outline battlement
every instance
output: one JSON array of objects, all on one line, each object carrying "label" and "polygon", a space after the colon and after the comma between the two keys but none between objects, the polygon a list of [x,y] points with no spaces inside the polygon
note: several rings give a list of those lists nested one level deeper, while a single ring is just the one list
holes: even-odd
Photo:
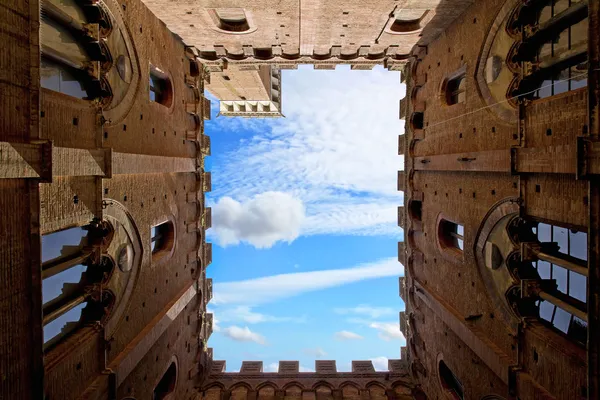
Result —
[{"label": "battlement", "polygon": [[[375,371],[372,360],[352,360],[352,372],[338,372],[335,360],[315,360],[314,371],[301,372],[299,361],[279,361],[277,372],[264,372],[262,361],[243,361],[239,372],[226,372],[226,361],[212,361],[212,367],[208,379],[203,383],[203,400],[217,400],[233,398],[241,400],[255,400],[259,399],[282,400],[292,397],[305,400],[315,400],[320,399],[343,400],[348,399],[361,400],[412,399],[415,386],[409,370],[407,359],[388,360],[388,371]],[[404,347],[401,355],[406,358],[406,352]]]},{"label": "battlement", "polygon": [[388,371],[376,371],[371,360],[353,360],[351,364],[351,372],[338,372],[335,360],[316,360],[314,366],[314,371],[301,371],[299,361],[278,361],[278,372],[265,372],[263,362],[261,361],[243,361],[239,372],[230,372],[226,371],[226,360],[213,360],[210,375],[213,376],[225,374],[254,375],[259,376],[288,375],[294,375],[298,374],[306,376],[328,374],[388,374],[393,373],[404,374],[407,370],[407,359],[388,359]]}]

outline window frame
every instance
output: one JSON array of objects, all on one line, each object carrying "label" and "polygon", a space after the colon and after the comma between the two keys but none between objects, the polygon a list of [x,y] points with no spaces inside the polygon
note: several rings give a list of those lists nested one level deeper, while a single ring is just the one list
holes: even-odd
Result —
[{"label": "window frame", "polygon": [[[465,234],[464,225],[455,221],[455,220],[440,213],[438,216],[436,223],[436,232],[437,238],[436,242],[439,252],[446,258],[455,260],[460,259],[460,260],[464,259],[465,247]],[[456,227],[454,232],[449,232],[448,229],[453,226]],[[462,234],[458,231],[462,230]]]},{"label": "window frame", "polygon": [[[171,257],[175,250],[177,241],[176,234],[176,226],[173,218],[169,217],[151,225],[150,228],[150,240],[149,244],[152,263],[154,264],[162,262]],[[154,233],[155,227],[158,231],[159,227],[162,231]],[[160,240],[160,245],[154,245],[152,244]]]}]

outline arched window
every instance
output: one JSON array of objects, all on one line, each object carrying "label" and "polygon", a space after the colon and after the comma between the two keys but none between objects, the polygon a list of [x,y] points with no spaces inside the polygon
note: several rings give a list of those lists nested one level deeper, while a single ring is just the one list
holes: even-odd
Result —
[{"label": "arched window", "polygon": [[524,8],[510,27],[521,30],[525,33],[522,43],[514,47],[508,58],[512,63],[531,63],[534,67],[529,69],[522,80],[518,81],[513,89],[513,95],[523,95],[529,98],[545,98],[587,86],[587,67],[588,8],[586,1],[564,0],[552,0],[554,1],[539,2]]},{"label": "arched window", "polygon": [[111,96],[110,89],[105,81],[100,82],[100,74],[101,64],[110,63],[111,57],[107,47],[101,42],[91,36],[85,25],[96,22],[102,22],[103,15],[98,6],[88,6],[82,9],[73,2],[57,2],[44,1],[42,7],[40,33],[42,54],[40,75],[42,87],[82,99],[91,99]]},{"label": "arched window", "polygon": [[111,275],[115,265],[109,257],[101,256],[102,241],[110,234],[108,226],[95,223],[82,228],[74,228],[42,236],[42,282],[44,350],[49,349],[84,324],[101,320],[104,316],[105,310],[110,308],[114,300],[111,293],[100,288],[98,284],[106,282]]},{"label": "arched window", "polygon": [[151,232],[151,246],[153,258],[154,258],[158,255],[162,255],[170,252],[174,244],[174,227],[172,222],[167,221],[152,227]]},{"label": "arched window", "polygon": [[464,246],[464,226],[444,219],[440,219],[438,227],[438,238],[442,249],[447,249],[458,252],[462,253]]},{"label": "arched window", "polygon": [[445,100],[447,105],[453,105],[465,102],[466,96],[466,91],[465,93],[466,85],[465,75],[466,74],[462,73],[454,77],[447,80],[445,84]]},{"label": "arched window", "polygon": [[166,107],[171,107],[173,95],[173,90],[171,82],[168,76],[163,72],[154,66],[150,66],[149,85],[149,97],[152,102],[158,103]]},{"label": "arched window", "polygon": [[540,222],[532,228],[538,243],[526,244],[525,248],[527,252],[526,256],[530,258],[539,278],[543,281],[536,303],[539,309],[539,317],[553,327],[577,342],[584,344],[587,338],[587,318],[586,314],[587,306],[587,233],[555,225]]},{"label": "arched window", "polygon": [[175,362],[171,362],[170,366],[165,372],[160,380],[154,389],[153,394],[153,400],[168,400],[175,399],[170,395],[175,391],[177,380],[177,366]]},{"label": "arched window", "polygon": [[222,8],[214,10],[218,21],[218,27],[223,30],[233,32],[241,32],[248,31],[250,28],[246,15],[243,9],[239,8]]},{"label": "arched window", "polygon": [[446,364],[443,360],[439,360],[438,371],[442,387],[446,393],[450,395],[453,399],[460,400],[464,400],[464,392],[462,384]]}]

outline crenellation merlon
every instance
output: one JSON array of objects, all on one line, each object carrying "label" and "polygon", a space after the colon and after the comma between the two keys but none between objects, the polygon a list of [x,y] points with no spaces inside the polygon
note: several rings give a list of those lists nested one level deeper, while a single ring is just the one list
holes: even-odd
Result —
[{"label": "crenellation merlon", "polygon": [[[336,360],[315,360],[314,371],[300,370],[300,362],[296,360],[279,361],[278,366],[278,371],[265,371],[263,361],[243,361],[239,371],[229,372],[226,369],[226,360],[216,360],[212,361],[211,375],[218,375],[222,374],[235,375],[266,375],[271,376],[275,374],[280,375],[292,375],[299,374],[305,376],[316,376],[337,374],[348,375],[373,374],[381,374],[398,373],[402,374],[406,372],[406,358],[388,359],[388,371],[376,371],[371,360],[353,360],[351,363],[351,371],[337,371]],[[402,346],[401,350],[406,348]]]}]

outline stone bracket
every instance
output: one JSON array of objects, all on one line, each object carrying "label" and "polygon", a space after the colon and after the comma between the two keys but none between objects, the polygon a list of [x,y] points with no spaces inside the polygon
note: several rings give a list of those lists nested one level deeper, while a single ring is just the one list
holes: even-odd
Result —
[{"label": "stone bracket", "polygon": [[37,143],[18,143],[0,142],[0,179],[22,178],[39,179],[41,182],[48,183],[52,182],[53,150],[52,142],[48,141],[41,141]]},{"label": "stone bracket", "polygon": [[576,156],[577,160],[576,177],[578,179],[589,179],[592,175],[596,175],[600,174],[600,143],[599,141],[588,136],[578,136],[577,141]]}]

